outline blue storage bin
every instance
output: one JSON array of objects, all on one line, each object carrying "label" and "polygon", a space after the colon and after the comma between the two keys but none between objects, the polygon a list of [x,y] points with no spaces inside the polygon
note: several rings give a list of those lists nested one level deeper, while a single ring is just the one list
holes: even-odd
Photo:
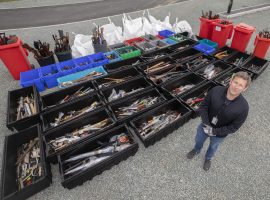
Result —
[{"label": "blue storage bin", "polygon": [[74,64],[75,63],[77,70],[78,71],[82,71],[90,68],[86,66],[91,66],[93,62],[92,60],[87,57],[89,56],[84,56],[82,57],[78,57],[80,58],[73,59]]},{"label": "blue storage bin", "polygon": [[23,87],[28,87],[34,85],[35,85],[38,91],[41,92],[45,90],[45,87],[43,79],[40,76],[39,69],[34,69],[25,72],[21,72],[20,75],[20,85]]},{"label": "blue storage bin", "polygon": [[93,65],[94,67],[101,66],[105,65],[105,64],[109,63],[109,61],[107,57],[101,52],[98,53],[89,55],[88,58],[89,58],[93,61]]},{"label": "blue storage bin", "polygon": [[67,60],[69,61],[59,62],[57,65],[59,72],[61,72],[63,76],[71,74],[77,72],[76,70],[76,66],[74,62],[72,61],[74,60]]},{"label": "blue storage bin", "polygon": [[175,34],[176,33],[169,30],[161,30],[163,31],[159,31],[158,34],[159,35],[163,37],[167,38]]},{"label": "blue storage bin", "polygon": [[217,43],[207,39],[203,39],[198,41],[200,42],[198,43],[203,43],[216,49],[218,48],[218,44]]},{"label": "blue storage bin", "polygon": [[[109,63],[117,62],[118,61],[122,60],[122,58],[118,55],[119,54],[114,51],[112,51],[104,53],[104,56],[108,59]],[[114,59],[110,59],[107,57],[111,55],[114,56]]]},{"label": "blue storage bin", "polygon": [[57,78],[61,77],[62,75],[61,71],[60,73],[56,64],[52,64],[44,67],[39,68],[39,73],[42,80],[43,78],[43,80],[48,88],[52,88],[57,86],[58,85]]},{"label": "blue storage bin", "polygon": [[173,45],[178,43],[176,41],[169,38],[164,38],[166,39],[160,40],[170,45]]},{"label": "blue storage bin", "polygon": [[204,53],[205,54],[210,54],[214,52],[215,50],[216,49],[212,47],[203,43],[201,43],[196,45],[192,48],[196,48],[195,49],[200,51]]},{"label": "blue storage bin", "polygon": [[97,66],[99,67],[96,67],[82,71],[76,73],[61,77],[57,79],[58,85],[60,87],[62,87],[61,84],[62,83],[70,81],[73,81],[81,78],[84,77],[90,73],[94,71],[99,72],[104,74],[100,76],[93,79],[99,78],[103,76],[107,75],[107,73],[103,67],[101,66]]}]

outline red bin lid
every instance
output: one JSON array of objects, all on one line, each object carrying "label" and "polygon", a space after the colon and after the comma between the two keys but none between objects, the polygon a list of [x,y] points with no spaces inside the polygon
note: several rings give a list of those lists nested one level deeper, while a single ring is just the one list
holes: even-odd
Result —
[{"label": "red bin lid", "polygon": [[235,30],[240,31],[246,33],[253,33],[255,31],[255,27],[248,25],[244,23],[241,23],[235,26]]}]

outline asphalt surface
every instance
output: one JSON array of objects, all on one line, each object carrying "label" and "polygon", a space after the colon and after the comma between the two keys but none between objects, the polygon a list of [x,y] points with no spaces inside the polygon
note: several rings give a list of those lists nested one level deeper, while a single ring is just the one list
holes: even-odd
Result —
[{"label": "asphalt surface", "polygon": [[[58,165],[52,165],[53,182],[51,186],[29,199],[36,200],[72,200],[76,199],[85,200],[109,200],[113,199],[122,200],[137,200],[145,199],[149,200],[164,199],[169,200],[173,199],[194,200],[202,199],[225,200],[268,200],[270,195],[270,162],[269,158],[270,146],[269,132],[270,128],[270,106],[269,90],[270,80],[270,67],[256,80],[244,94],[249,103],[250,109],[248,119],[238,132],[228,137],[220,147],[213,161],[210,171],[206,173],[202,168],[204,155],[208,142],[206,143],[202,152],[192,161],[187,160],[185,155],[193,146],[196,127],[200,122],[199,118],[190,121],[168,136],[147,149],[139,142],[140,148],[136,155],[126,160],[72,190],[64,189],[61,184]],[[150,13],[157,18],[162,20],[170,11],[172,24],[177,16],[181,20],[187,20],[192,26],[194,33],[199,33],[199,17],[202,10],[212,10],[216,13],[226,10],[227,2],[212,0],[194,0],[188,2],[150,9]],[[102,25],[108,23],[107,19],[96,19],[83,22],[63,25],[6,31],[9,34],[18,34],[24,42],[32,43],[36,38],[53,43],[51,34],[56,33],[59,28],[69,32],[88,34],[93,27],[93,22]],[[6,127],[7,91],[20,88],[18,81],[14,81],[3,64],[0,63],[0,146],[3,150],[4,136],[13,134]],[[236,24],[243,22],[256,27],[256,33],[269,26],[270,11],[256,13],[235,18],[232,20]],[[238,8],[261,3],[268,3],[269,0],[243,0],[235,1],[234,8]],[[117,25],[121,25],[122,15],[110,17]],[[252,52],[255,33],[254,33],[248,46],[248,52]],[[133,12],[130,17],[141,16],[142,12]],[[0,151],[0,160],[3,158],[3,151]],[[30,62],[35,63],[34,59],[30,56]],[[270,61],[270,51],[266,58]]]},{"label": "asphalt surface", "polygon": [[121,13],[125,13],[156,7],[167,5],[173,3],[181,2],[186,0],[135,0],[99,0],[101,1],[88,2],[70,5],[64,5],[50,6],[30,8],[6,9],[0,10],[0,29],[6,29],[21,28],[41,26],[74,22],[92,19],[114,15]]}]

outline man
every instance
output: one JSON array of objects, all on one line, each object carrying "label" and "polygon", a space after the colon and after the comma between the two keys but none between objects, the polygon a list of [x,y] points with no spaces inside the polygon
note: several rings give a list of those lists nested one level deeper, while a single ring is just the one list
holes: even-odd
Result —
[{"label": "man", "polygon": [[247,102],[241,94],[243,92],[247,89],[251,81],[251,79],[247,72],[240,71],[234,74],[231,79],[228,88],[221,86],[217,86],[210,90],[201,104],[199,110],[201,116],[202,122],[197,129],[197,133],[195,139],[195,145],[193,149],[187,154],[187,159],[192,159],[195,155],[199,153],[202,148],[204,143],[209,136],[210,142],[208,149],[206,153],[205,158],[203,169],[206,171],[208,171],[211,165],[211,160],[217,150],[220,143],[222,143],[226,136],[235,132],[240,128],[247,118],[249,107]]}]

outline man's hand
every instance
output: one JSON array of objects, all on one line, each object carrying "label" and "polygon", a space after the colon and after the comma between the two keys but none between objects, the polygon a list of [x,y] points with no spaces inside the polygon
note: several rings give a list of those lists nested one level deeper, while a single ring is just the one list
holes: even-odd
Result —
[{"label": "man's hand", "polygon": [[203,129],[205,133],[209,136],[215,136],[213,133],[213,128],[211,126],[204,124],[203,125]]}]

